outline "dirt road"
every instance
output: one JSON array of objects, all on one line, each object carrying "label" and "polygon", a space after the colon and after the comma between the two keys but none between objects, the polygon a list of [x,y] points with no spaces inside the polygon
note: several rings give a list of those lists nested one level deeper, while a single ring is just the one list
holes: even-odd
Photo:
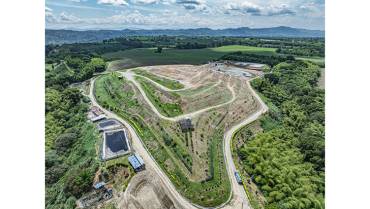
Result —
[{"label": "dirt road", "polygon": [[[221,107],[227,105],[231,103],[236,99],[236,95],[234,90],[232,86],[231,87],[229,82],[227,88],[229,89],[232,94],[232,98],[228,101],[224,103],[217,105],[212,106],[193,112],[181,115],[174,117],[168,117],[161,114],[157,109],[151,102],[144,91],[141,86],[134,78],[135,74],[129,71],[126,72],[121,72],[122,76],[123,76],[128,80],[132,82],[138,89],[147,103],[155,114],[162,119],[171,121],[175,122],[186,118],[191,118],[196,116],[204,112]],[[151,81],[154,82],[156,81]]]},{"label": "dirt road", "polygon": [[[242,186],[237,183],[234,174],[236,170],[232,157],[230,145],[232,139],[233,133],[242,127],[256,120],[261,115],[267,111],[267,107],[251,87],[248,80],[248,86],[254,96],[260,104],[260,109],[240,123],[229,129],[224,135],[224,157],[226,164],[227,170],[231,184],[232,194],[229,201],[215,208],[234,209],[234,208],[251,209],[247,196]],[[163,187],[169,191],[176,199],[181,206],[185,208],[205,208],[198,205],[193,204],[179,193],[170,180],[147,150],[144,144],[138,136],[132,126],[127,122],[115,114],[105,109],[96,102],[93,92],[95,80],[95,78],[93,78],[90,83],[91,84],[89,97],[91,101],[92,105],[99,107],[107,116],[107,117],[116,119],[125,125],[130,133],[132,138],[132,146],[134,150],[142,156],[148,169],[152,169],[159,177],[163,184]],[[126,78],[134,83],[138,87],[140,92],[156,114],[163,119],[167,120],[176,121],[186,117],[192,117],[214,108],[217,108],[225,104],[218,105],[200,110],[192,113],[170,118],[164,116],[159,113],[154,106],[146,96],[138,83],[133,78],[133,74],[123,74]],[[226,103],[229,104],[235,100],[235,93],[232,87],[228,86],[233,94],[233,99]]]}]

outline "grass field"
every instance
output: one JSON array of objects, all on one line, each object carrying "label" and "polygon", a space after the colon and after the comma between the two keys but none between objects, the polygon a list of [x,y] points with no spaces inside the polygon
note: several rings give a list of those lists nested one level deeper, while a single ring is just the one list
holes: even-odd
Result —
[{"label": "grass field", "polygon": [[[145,79],[137,76],[135,78],[140,84],[145,92],[147,96],[160,112],[166,116],[171,117],[177,116],[183,114],[180,104],[179,104],[175,102],[170,102],[162,101],[161,95],[162,93],[151,83]],[[167,93],[173,98],[180,97],[175,93],[170,92],[172,93]]]},{"label": "grass field", "polygon": [[251,46],[235,45],[230,45],[226,46],[211,48],[212,52],[213,51],[225,53],[230,53],[239,51],[244,52],[248,52],[258,54],[275,54],[276,49],[274,48],[255,47]]},{"label": "grass field", "polygon": [[123,68],[130,68],[142,66],[156,65],[177,64],[204,64],[208,62],[219,58],[228,53],[240,51],[259,54],[275,54],[275,48],[266,48],[246,46],[236,45],[229,45],[231,46],[226,46],[214,48],[196,49],[188,49],[184,50],[180,49],[163,49],[162,53],[155,53],[156,49],[152,48],[143,48],[128,50],[120,51],[111,53],[107,53],[102,55],[104,59],[111,60],[118,60],[114,61],[114,65]]},{"label": "grass field", "polygon": [[314,63],[320,65],[318,66],[324,67],[325,65],[325,58],[323,57],[296,57],[296,59],[301,60],[305,60],[310,61]]}]

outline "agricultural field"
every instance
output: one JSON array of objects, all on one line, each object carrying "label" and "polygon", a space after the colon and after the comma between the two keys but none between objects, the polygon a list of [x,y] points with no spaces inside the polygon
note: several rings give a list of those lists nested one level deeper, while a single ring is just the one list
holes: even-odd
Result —
[{"label": "agricultural field", "polygon": [[258,47],[242,45],[229,45],[227,46],[218,47],[214,48],[211,48],[212,51],[221,52],[225,52],[230,53],[239,51],[242,52],[257,54],[271,55],[276,54],[276,48],[272,48]]},{"label": "agricultural field", "polygon": [[115,66],[119,66],[123,68],[131,68],[141,66],[157,65],[180,64],[204,64],[211,60],[215,60],[229,53],[234,52],[242,51],[243,52],[259,54],[271,55],[275,54],[275,48],[267,48],[246,46],[236,45],[232,45],[226,46],[212,48],[196,49],[182,49],[164,48],[161,53],[155,53],[156,48],[141,48],[121,51],[106,53],[101,56],[108,60],[115,60],[114,63]]},{"label": "agricultural field", "polygon": [[[225,76],[216,75],[207,70],[207,66],[195,66],[163,67],[157,66],[157,70],[153,70],[153,73],[173,78],[187,84],[186,94],[191,95],[194,87],[195,98],[203,98],[207,92],[217,92],[224,88],[228,91],[227,85],[235,92],[235,98],[229,103],[193,116],[192,123],[194,127],[193,131],[182,132],[178,121],[165,120],[155,114],[135,84],[118,73],[113,73],[99,76],[95,82],[94,93],[97,100],[103,107],[112,111],[126,120],[133,126],[146,147],[182,195],[199,205],[210,207],[224,203],[230,196],[230,186],[224,162],[222,143],[225,130],[252,113],[258,108],[258,104],[248,90],[247,81],[239,78],[224,78]],[[187,96],[181,96],[181,90],[170,91],[166,92],[146,79],[138,76],[133,78],[141,84],[148,85],[152,92],[145,91],[145,95],[152,94],[157,96],[160,94],[176,94],[184,101]],[[176,70],[185,74],[190,71],[199,72],[194,75],[195,79],[190,77],[175,73]],[[202,108],[218,104],[205,101],[205,105],[198,105],[198,108]],[[199,99],[195,101],[188,100],[194,104],[203,102]],[[192,112],[201,109],[188,109],[183,109]],[[179,98],[171,98],[167,95],[166,99],[175,100]],[[177,74],[176,78],[169,75]]]}]

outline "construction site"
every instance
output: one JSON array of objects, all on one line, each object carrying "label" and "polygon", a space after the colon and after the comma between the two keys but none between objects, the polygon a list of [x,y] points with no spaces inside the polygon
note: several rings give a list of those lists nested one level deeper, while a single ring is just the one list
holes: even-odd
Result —
[{"label": "construction site", "polygon": [[[96,79],[94,88],[97,101],[105,107],[116,112],[133,127],[147,150],[170,179],[178,191],[186,198],[197,204],[208,207],[216,206],[226,201],[230,196],[230,186],[223,153],[223,141],[224,133],[260,108],[260,104],[251,93],[248,81],[259,75],[252,71],[232,65],[224,64],[216,67],[214,63],[204,65],[196,66],[188,65],[150,66],[102,76]],[[125,193],[135,200],[140,200],[140,191],[146,191],[149,195],[154,179],[143,180],[145,186],[130,190],[131,183],[135,181],[137,175],[135,175]],[[157,197],[158,203],[152,203],[152,207],[140,206],[147,200],[143,197],[142,201],[128,205],[122,203],[120,208],[179,208],[175,205],[166,207],[167,198]],[[173,89],[173,81],[181,83],[184,87]],[[137,74],[138,70],[146,72]],[[144,172],[151,172],[146,168]],[[160,186],[158,182],[153,185]]]}]

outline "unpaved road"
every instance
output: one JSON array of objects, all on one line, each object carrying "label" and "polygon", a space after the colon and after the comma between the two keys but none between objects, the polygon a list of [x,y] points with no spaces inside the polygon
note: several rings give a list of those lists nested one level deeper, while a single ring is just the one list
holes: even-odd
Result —
[{"label": "unpaved road", "polygon": [[[168,117],[161,114],[157,109],[151,102],[144,91],[141,86],[134,78],[135,74],[130,71],[126,71],[128,72],[120,72],[126,79],[130,81],[138,88],[144,99],[150,107],[155,114],[162,119],[171,121],[175,122],[186,118],[191,118],[196,116],[204,112],[227,105],[231,103],[236,99],[236,95],[234,89],[230,86],[229,82],[227,88],[229,89],[232,94],[232,98],[228,101],[224,103],[217,105],[212,106],[193,112],[181,115],[174,117]],[[151,81],[154,82],[156,81]]]},{"label": "unpaved road", "polygon": [[[268,109],[261,99],[251,87],[248,80],[248,86],[254,96],[260,104],[260,109],[238,124],[229,129],[224,135],[224,157],[229,178],[231,182],[232,195],[229,202],[214,208],[235,209],[239,208],[244,209],[249,209],[251,208],[246,194],[242,186],[237,183],[234,174],[236,170],[233,160],[230,145],[232,139],[233,133],[242,127],[256,120],[261,115],[267,111]],[[107,116],[107,117],[116,119],[124,124],[127,128],[132,138],[132,146],[134,150],[142,156],[148,169],[152,169],[159,177],[163,184],[163,187],[171,193],[176,200],[176,202],[184,208],[192,209],[201,208],[206,208],[193,204],[179,193],[168,177],[166,175],[161,169],[149,152],[146,150],[145,146],[130,124],[115,114],[105,109],[97,103],[93,93],[94,88],[95,78],[93,78],[90,83],[91,84],[89,97],[91,101],[92,105],[99,107]],[[129,73],[125,75],[123,72],[123,74],[126,78],[134,83],[138,87],[140,92],[156,114],[163,119],[172,121],[176,121],[182,118],[195,116],[211,109],[220,107],[227,104],[223,104],[207,108],[192,113],[170,118],[166,117],[160,114],[146,96],[138,83],[133,79],[133,75]],[[233,99],[230,103],[235,100],[235,93],[232,87],[229,87],[233,94]]]}]

